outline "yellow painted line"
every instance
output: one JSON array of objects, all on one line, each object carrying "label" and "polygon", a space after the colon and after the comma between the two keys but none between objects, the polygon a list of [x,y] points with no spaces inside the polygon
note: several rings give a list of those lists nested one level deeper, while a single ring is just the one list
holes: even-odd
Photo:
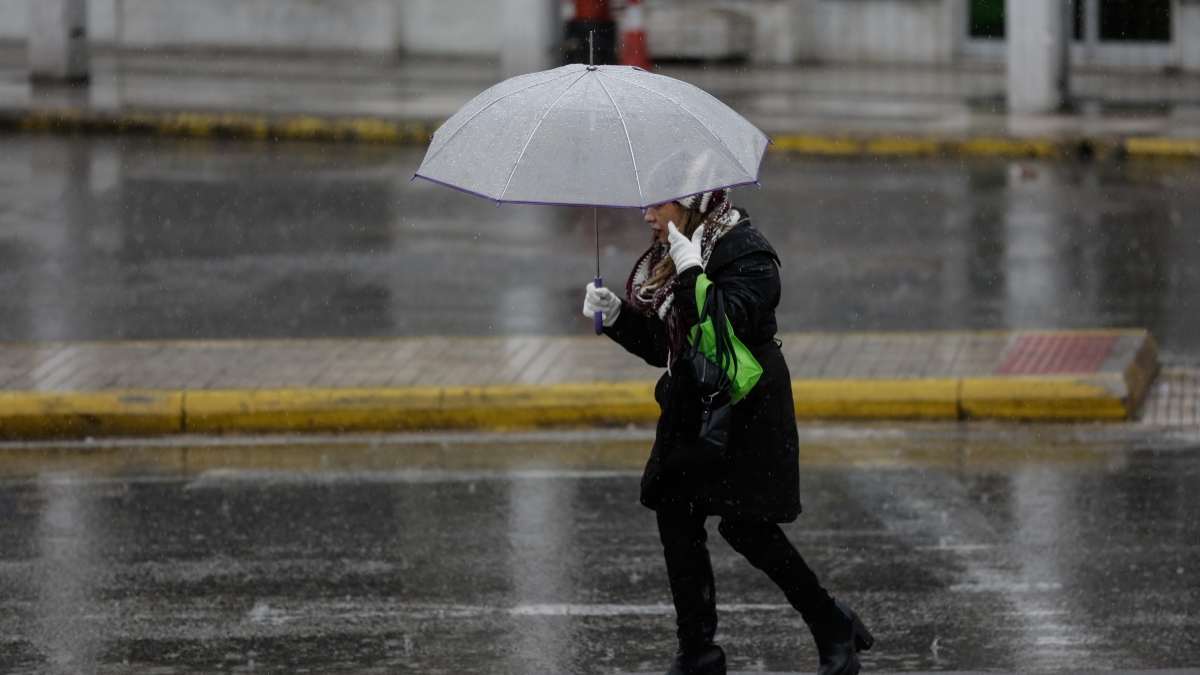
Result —
[{"label": "yellow painted line", "polygon": [[958,379],[853,379],[831,380],[793,380],[792,388],[797,419],[957,419],[959,415],[958,406]]},{"label": "yellow painted line", "polygon": [[1127,407],[1129,399],[1126,383],[1122,374],[1099,374],[1088,376],[1045,376],[964,378],[961,385],[960,404],[964,417],[976,419],[1037,420],[1042,421],[1123,420],[1130,414]]},{"label": "yellow painted line", "polygon": [[1195,158],[1200,157],[1200,140],[1146,137],[1125,138],[1124,145],[1126,154],[1131,157]]},{"label": "yellow painted line", "polygon": [[182,393],[166,391],[128,391],[72,392],[0,392],[0,438],[47,438],[121,434],[148,435],[181,432]]}]

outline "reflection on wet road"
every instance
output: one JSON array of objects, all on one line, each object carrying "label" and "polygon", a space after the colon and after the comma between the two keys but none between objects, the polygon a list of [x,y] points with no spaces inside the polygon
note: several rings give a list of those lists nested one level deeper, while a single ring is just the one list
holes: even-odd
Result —
[{"label": "reflection on wet road", "polygon": [[[4,447],[0,468],[0,573],[4,610],[0,615],[0,669],[9,672],[193,672],[223,669],[485,673],[662,671],[672,650],[673,623],[652,515],[635,502],[647,431],[582,434],[466,435],[99,443],[89,449],[14,444]],[[1200,458],[1195,438],[1139,440],[1101,430],[914,428],[905,430],[803,428],[803,516],[786,530],[830,588],[851,601],[871,624],[879,644],[864,660],[869,670],[1070,670],[1196,666],[1200,577]],[[714,530],[711,539],[723,620],[719,636],[737,671],[813,671],[816,657],[805,629],[774,587],[728,548]]]},{"label": "reflection on wet road", "polygon": [[[586,210],[493,204],[410,177],[424,152],[418,148],[84,137],[0,136],[0,340],[33,340],[522,334],[570,334],[589,329],[579,310],[581,288],[594,274],[591,216]],[[913,160],[809,161],[771,154],[763,171],[763,188],[742,188],[734,194],[781,253],[785,288],[779,318],[782,331],[993,328],[1148,327],[1169,355],[1200,357],[1200,174],[1193,163],[1085,163]],[[636,211],[602,211],[604,277],[617,286],[649,239]]]}]

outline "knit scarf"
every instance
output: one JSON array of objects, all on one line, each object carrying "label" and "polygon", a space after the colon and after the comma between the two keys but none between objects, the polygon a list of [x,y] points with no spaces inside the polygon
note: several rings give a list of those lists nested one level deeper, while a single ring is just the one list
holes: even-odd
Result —
[{"label": "knit scarf", "polygon": [[[678,311],[673,311],[674,285],[679,273],[673,274],[656,287],[644,286],[658,264],[670,256],[670,246],[659,242],[656,236],[650,246],[637,260],[626,283],[626,296],[631,307],[646,316],[656,316],[666,324],[670,353],[669,361],[682,352],[687,330],[691,327],[682,325],[682,320]],[[704,232],[700,241],[701,248],[702,266],[706,268],[717,242],[735,225],[745,218],[741,212],[731,207],[726,207],[709,216],[704,225]]]}]

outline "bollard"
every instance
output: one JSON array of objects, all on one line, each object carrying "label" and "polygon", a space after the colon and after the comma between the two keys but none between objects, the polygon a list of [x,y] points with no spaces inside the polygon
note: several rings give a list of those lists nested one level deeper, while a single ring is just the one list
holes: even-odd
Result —
[{"label": "bollard", "polygon": [[1068,12],[1071,6],[1070,0],[1010,0],[1005,7],[1005,25],[1007,48],[1007,98],[1009,113],[1041,114],[1051,113],[1061,110],[1067,101],[1068,55]]},{"label": "bollard", "polygon": [[28,56],[30,79],[37,81],[79,83],[87,82],[89,78],[89,56],[86,26],[87,6],[86,0],[28,0]]},{"label": "bollard", "polygon": [[646,37],[642,7],[640,0],[630,0],[623,20],[619,64],[638,67],[648,71],[652,69]]},{"label": "bollard", "polygon": [[610,15],[608,0],[575,0],[573,17],[566,25],[566,37],[564,49],[567,63],[593,63],[597,65],[611,65],[616,63],[616,43],[617,33],[616,23]]}]

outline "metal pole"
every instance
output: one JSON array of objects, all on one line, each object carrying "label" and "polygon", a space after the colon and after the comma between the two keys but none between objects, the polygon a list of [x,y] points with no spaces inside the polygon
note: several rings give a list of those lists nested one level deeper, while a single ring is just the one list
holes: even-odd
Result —
[{"label": "metal pole", "polygon": [[[593,206],[593,221],[595,236],[596,268],[596,275],[594,279],[594,284],[596,288],[602,288],[602,279],[600,269],[600,251],[598,221],[598,208]],[[596,336],[603,334],[603,313],[600,311],[596,311],[594,317],[594,328]],[[594,31],[589,31],[589,68],[594,67]]]},{"label": "metal pole", "polygon": [[593,220],[595,235],[596,269],[596,274],[598,279],[600,276],[600,250],[597,208],[593,207]]},{"label": "metal pole", "polygon": [[[593,219],[596,247],[596,275],[594,279],[594,284],[596,288],[601,288],[603,284],[600,271],[600,251],[598,221],[598,209],[593,206]],[[594,327],[596,336],[603,334],[603,313],[596,310],[594,318]]]}]

